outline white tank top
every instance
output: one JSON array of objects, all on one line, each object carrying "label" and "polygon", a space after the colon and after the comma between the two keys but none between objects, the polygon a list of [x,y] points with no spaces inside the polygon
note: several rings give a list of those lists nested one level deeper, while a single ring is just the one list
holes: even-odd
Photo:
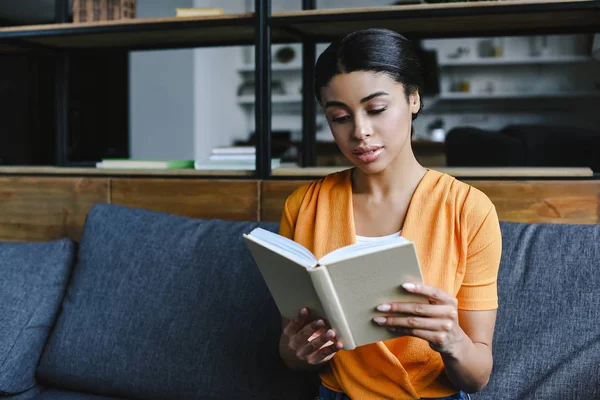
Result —
[{"label": "white tank top", "polygon": [[357,244],[362,243],[370,243],[378,241],[383,241],[395,238],[400,237],[402,230],[397,232],[389,235],[373,237],[362,236],[356,235],[356,242]]}]

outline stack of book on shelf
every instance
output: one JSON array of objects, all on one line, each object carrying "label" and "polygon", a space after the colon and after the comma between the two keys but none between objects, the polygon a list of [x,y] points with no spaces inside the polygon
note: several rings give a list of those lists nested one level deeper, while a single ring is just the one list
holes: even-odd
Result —
[{"label": "stack of book on shelf", "polygon": [[[208,161],[195,161],[195,169],[202,170],[254,170],[256,163],[256,151],[255,147],[249,146],[230,146],[226,147],[219,147],[213,148],[209,157]],[[281,159],[275,158],[271,160],[271,168],[274,169],[279,167],[281,163]]]},{"label": "stack of book on shelf", "polygon": [[194,160],[149,160],[127,159],[103,159],[99,162],[95,164],[97,168],[110,169],[190,169],[194,168]]},{"label": "stack of book on shelf", "polygon": [[224,10],[221,8],[176,8],[176,17],[191,17],[214,16],[219,16],[224,14]]}]

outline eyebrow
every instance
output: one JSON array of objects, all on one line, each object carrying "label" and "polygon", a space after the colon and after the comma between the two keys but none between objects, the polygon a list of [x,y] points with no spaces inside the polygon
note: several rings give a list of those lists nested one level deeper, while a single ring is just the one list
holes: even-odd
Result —
[{"label": "eyebrow", "polygon": [[[376,97],[388,95],[388,93],[381,91],[379,91],[371,94],[361,99],[360,102],[361,104],[366,102]],[[348,107],[345,103],[338,101],[330,101],[325,104],[324,108],[326,108],[336,106],[344,107],[348,108]]]}]

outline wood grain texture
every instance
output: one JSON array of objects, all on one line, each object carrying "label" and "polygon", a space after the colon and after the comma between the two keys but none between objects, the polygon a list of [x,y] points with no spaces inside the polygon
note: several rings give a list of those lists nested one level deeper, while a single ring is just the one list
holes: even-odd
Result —
[{"label": "wood grain texture", "polygon": [[[497,32],[525,34],[533,29],[556,30],[561,29],[576,30],[584,26],[597,27],[599,13],[593,0],[525,0],[521,1],[496,1],[406,5],[393,6],[310,10],[273,13],[274,32],[280,27],[287,27],[315,39],[326,41],[342,36],[350,32],[371,27],[392,29],[407,34],[412,34],[424,37],[435,37],[449,35],[456,37],[469,37],[485,33],[497,34]],[[561,9],[557,10],[557,4],[562,4]],[[304,21],[294,19],[305,18]]]},{"label": "wood grain texture", "polygon": [[[500,219],[504,221],[532,223],[536,222],[555,223],[570,223],[595,224],[600,222],[600,180],[578,181],[479,181],[464,181],[485,193],[495,205]],[[268,221],[279,221],[285,200],[294,189],[309,181],[299,180],[291,181],[268,181],[262,182],[261,202],[261,220]]]},{"label": "wood grain texture", "polygon": [[10,27],[4,27],[0,28],[0,34],[7,32],[21,32],[38,31],[42,33],[49,31],[55,31],[56,34],[60,34],[60,31],[74,30],[75,34],[79,30],[84,30],[90,28],[115,27],[123,27],[124,30],[132,26],[135,26],[142,30],[144,26],[177,23],[184,26],[190,22],[197,21],[224,21],[248,18],[252,17],[253,13],[232,13],[222,15],[214,16],[178,17],[142,18],[96,21],[69,23],[46,24],[32,25],[25,25]]},{"label": "wood grain texture", "polygon": [[198,170],[190,168],[178,169],[132,169],[126,168],[112,169],[88,167],[66,167],[44,166],[0,166],[0,174],[11,175],[50,175],[73,176],[108,176],[119,177],[136,176],[155,177],[159,178],[164,177],[192,177],[201,178],[204,176],[210,176],[211,178],[215,176],[225,177],[237,176],[249,177],[254,174],[254,170]]},{"label": "wood grain texture", "polygon": [[111,182],[111,203],[133,207],[160,211],[197,218],[215,218],[233,220],[245,220],[254,221],[258,220],[259,194],[259,183],[254,180],[212,180],[190,179],[157,179],[135,178],[113,178]]},{"label": "wood grain texture", "polygon": [[551,223],[570,223],[595,224],[599,223],[600,207],[600,181],[469,181],[468,183],[484,192],[495,205],[500,219],[506,221],[532,223],[536,222]]},{"label": "wood grain texture", "polygon": [[[533,179],[538,178],[581,177],[593,177],[593,171],[589,168],[581,167],[568,168],[564,167],[438,167],[431,167],[437,171],[445,173],[458,178],[479,178],[483,179],[488,178],[529,178]],[[348,169],[350,166],[318,167],[287,167],[283,166],[272,171],[272,176],[298,176],[302,177],[307,176],[317,179],[326,175]]]},{"label": "wood grain texture", "polygon": [[297,188],[306,183],[310,182],[310,180],[296,180],[282,181],[275,180],[271,181],[261,181],[261,193],[260,197],[261,201],[260,208],[260,221],[278,222],[280,221],[284,204],[287,197]]},{"label": "wood grain texture", "polygon": [[467,2],[434,3],[424,4],[411,4],[383,6],[370,6],[350,8],[330,8],[310,10],[300,10],[279,12],[273,13],[273,17],[291,17],[317,15],[348,14],[370,12],[382,12],[400,10],[414,11],[417,10],[432,10],[455,9],[491,9],[499,7],[511,6],[518,10],[518,6],[524,6],[531,5],[542,6],[546,4],[567,3],[588,3],[595,0],[509,0],[507,1],[489,1]]},{"label": "wood grain texture", "polygon": [[8,177],[0,177],[0,240],[11,241],[45,241],[68,237],[76,241],[80,239],[87,214],[95,203],[108,203],[108,179],[102,178]]},{"label": "wood grain texture", "polygon": [[22,34],[21,41],[35,45],[69,49],[82,48],[154,47],[173,45],[204,45],[227,44],[231,42],[243,42],[252,43],[254,38],[254,31],[251,12],[244,14],[228,14],[220,16],[194,17],[178,18],[179,17],[143,19],[130,19],[74,23],[34,25],[0,28],[0,39],[17,34]]}]

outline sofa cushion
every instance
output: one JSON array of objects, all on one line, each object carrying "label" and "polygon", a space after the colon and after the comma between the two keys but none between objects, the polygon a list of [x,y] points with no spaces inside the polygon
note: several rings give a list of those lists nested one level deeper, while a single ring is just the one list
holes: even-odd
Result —
[{"label": "sofa cushion", "polygon": [[75,255],[75,245],[69,238],[50,242],[24,243],[0,243],[0,322],[0,391],[2,395],[21,393],[35,386],[34,372],[44,345],[55,320],[71,271]]},{"label": "sofa cushion", "polygon": [[303,376],[286,371],[278,355],[277,343],[281,328],[279,313],[261,276],[243,242],[242,234],[258,226],[272,230],[277,230],[277,224],[239,222],[215,220],[200,220],[157,212],[112,205],[97,205],[89,213],[80,244],[78,259],[59,319],[40,362],[37,375],[45,385],[69,390],[135,399],[218,399],[313,398],[317,388],[306,383]]},{"label": "sofa cushion", "polygon": [[54,389],[46,389],[39,395],[32,400],[123,400],[116,398],[112,397],[108,397],[95,395],[78,392],[66,391]]},{"label": "sofa cushion", "polygon": [[598,321],[600,277],[600,225],[523,224],[502,222],[503,250],[498,282],[499,290],[499,307],[493,347],[494,367],[489,385],[474,399],[600,399],[600,325]]}]

